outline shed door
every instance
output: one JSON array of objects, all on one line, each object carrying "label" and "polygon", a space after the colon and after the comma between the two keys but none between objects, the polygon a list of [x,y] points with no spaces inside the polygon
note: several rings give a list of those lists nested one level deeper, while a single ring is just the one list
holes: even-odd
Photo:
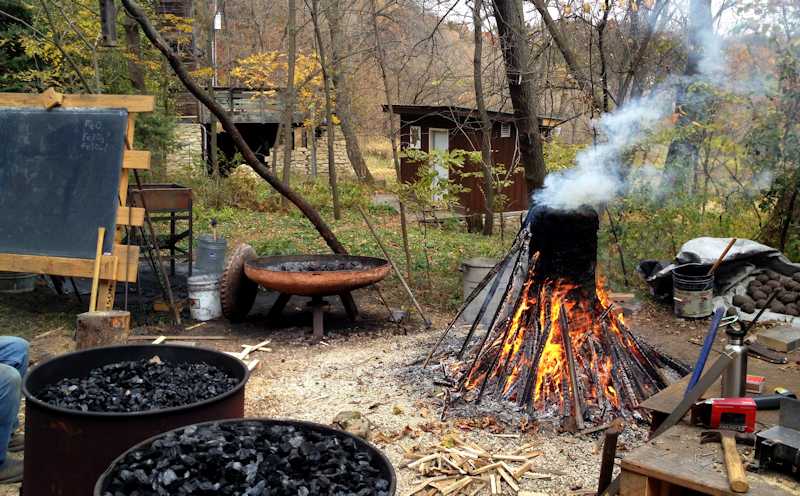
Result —
[{"label": "shed door", "polygon": [[[449,149],[449,134],[448,130],[431,128],[429,131],[430,133],[430,151],[440,151],[446,153]],[[447,168],[443,166],[440,162],[437,162],[435,166],[439,176],[446,181],[450,177]]]}]

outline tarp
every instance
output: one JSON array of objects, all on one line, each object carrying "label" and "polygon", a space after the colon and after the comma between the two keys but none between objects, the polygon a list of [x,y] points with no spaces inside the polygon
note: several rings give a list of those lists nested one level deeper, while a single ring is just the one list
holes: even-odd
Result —
[{"label": "tarp", "polygon": [[[730,307],[734,294],[745,294],[748,283],[757,275],[767,270],[772,270],[786,276],[790,276],[800,271],[800,264],[793,263],[777,249],[746,239],[738,239],[726,256],[724,260],[715,273],[715,306],[723,304]],[[641,262],[636,270],[643,276],[651,288],[652,295],[660,299],[672,299],[672,271],[675,267],[688,263],[698,263],[712,267],[732,238],[699,237],[691,240],[683,244],[672,263],[649,260]],[[800,318],[772,312],[768,310],[761,316],[760,321],[785,321],[800,325]],[[747,314],[740,311],[740,319],[747,321],[751,321],[755,314]]]}]

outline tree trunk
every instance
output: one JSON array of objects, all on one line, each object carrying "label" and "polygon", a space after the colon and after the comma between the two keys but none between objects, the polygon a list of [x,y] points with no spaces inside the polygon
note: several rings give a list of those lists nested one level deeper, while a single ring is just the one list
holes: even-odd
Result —
[{"label": "tree trunk", "polygon": [[142,58],[138,24],[128,16],[123,16],[123,25],[125,33],[126,44],[129,55],[127,62],[128,75],[132,85],[137,92],[142,93],[146,92],[145,76],[144,71],[140,64]]},{"label": "tree trunk", "polygon": [[605,47],[605,29],[607,25],[608,18],[611,8],[609,4],[609,0],[604,0],[604,8],[603,15],[600,22],[597,27],[598,35],[598,52],[600,60],[600,76],[602,95],[602,105],[601,109],[604,114],[609,111],[609,103],[610,97],[608,81],[608,74]]},{"label": "tree trunk", "polygon": [[347,250],[339,241],[319,214],[304,198],[278,180],[258,158],[248,145],[228,114],[213,98],[204,91],[190,75],[181,61],[158,32],[135,0],[122,0],[122,4],[126,10],[139,24],[147,38],[165,57],[176,74],[188,91],[212,112],[217,117],[248,165],[277,191],[295,205],[311,223],[334,253],[341,254],[347,254]]},{"label": "tree trunk", "polygon": [[669,187],[678,191],[689,191],[693,187],[692,174],[696,170],[699,158],[699,148],[696,137],[692,135],[693,122],[704,120],[703,100],[693,93],[690,87],[700,73],[699,64],[704,55],[705,33],[713,31],[713,23],[711,11],[711,0],[690,0],[688,32],[688,52],[684,76],[678,85],[676,96],[676,110],[678,117],[676,128],[678,135],[670,144],[665,162],[664,179]]},{"label": "tree trunk", "polygon": [[[286,186],[289,186],[293,144],[293,124],[294,102],[294,79],[296,56],[296,0],[288,0],[287,41],[287,81],[286,90],[284,94],[284,116],[283,120],[284,132],[283,181]],[[288,200],[284,197],[281,203],[285,208],[288,204]]]},{"label": "tree trunk", "polygon": [[335,130],[332,122],[333,116],[332,106],[331,73],[326,54],[319,23],[319,0],[311,0],[311,13],[318,54],[323,77],[325,100],[327,147],[328,160],[329,182],[331,190],[334,216],[337,220],[341,218],[341,214],[338,193],[337,178],[334,151],[334,136]]},{"label": "tree trunk", "polygon": [[331,45],[331,77],[336,97],[336,114],[340,122],[340,127],[345,140],[348,158],[358,179],[372,184],[374,179],[364,160],[353,122],[352,105],[352,94],[347,77],[347,64],[342,49],[344,42],[341,29],[342,7],[339,0],[331,0],[329,8],[328,17]]},{"label": "tree trunk", "polygon": [[[371,0],[370,3],[372,24],[375,41],[375,51],[379,68],[380,69],[388,110],[387,117],[388,121],[393,162],[398,183],[401,181],[401,170],[398,150],[397,139],[398,132],[395,126],[393,107],[390,90],[385,64],[385,57],[378,24],[375,0]],[[404,250],[406,261],[406,273],[408,281],[411,282],[412,267],[410,250],[408,238],[407,223],[405,205],[401,198],[399,204],[402,237]]]},{"label": "tree trunk", "polygon": [[527,43],[526,28],[523,16],[521,0],[493,0],[494,15],[498,28],[506,70],[510,96],[514,112],[520,146],[521,161],[524,168],[528,194],[543,186],[546,170],[538,119],[537,98],[529,64],[529,48]]},{"label": "tree trunk", "polygon": [[474,54],[473,67],[473,73],[476,102],[481,122],[481,161],[483,170],[485,214],[482,231],[484,235],[491,235],[493,231],[493,224],[494,216],[493,212],[495,192],[494,193],[493,166],[491,146],[492,123],[488,114],[483,93],[482,76],[482,36],[483,38],[481,11],[483,5],[482,0],[474,0],[473,7]]},{"label": "tree trunk", "polygon": [[[550,14],[544,0],[533,0],[533,4],[541,16],[547,29],[565,61],[570,73],[573,77],[581,90],[585,93],[595,108],[599,110],[602,106],[601,101],[594,92],[592,86],[590,79],[579,67],[577,63],[577,59],[572,49],[568,44],[567,40]],[[513,4],[513,0],[495,1],[495,10],[497,11],[497,3]],[[521,31],[524,37],[525,31]],[[524,21],[521,26],[525,26]]]}]

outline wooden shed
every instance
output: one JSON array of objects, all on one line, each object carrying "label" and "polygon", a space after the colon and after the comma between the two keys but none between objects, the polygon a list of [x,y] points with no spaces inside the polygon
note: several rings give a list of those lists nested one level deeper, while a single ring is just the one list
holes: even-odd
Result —
[{"label": "wooden shed", "polygon": [[[393,110],[400,118],[400,149],[416,148],[426,152],[433,150],[452,150],[480,151],[482,133],[477,109],[461,107],[420,105],[394,105]],[[489,115],[493,125],[492,132],[492,156],[494,164],[502,164],[508,169],[518,166],[520,158],[514,114],[508,112],[490,111]],[[452,171],[441,170],[442,177],[457,181],[470,190],[461,194],[460,203],[466,212],[483,212],[484,201],[479,184],[480,177],[452,177]],[[528,209],[528,197],[522,167],[513,175],[512,184],[504,190],[508,200],[504,211],[516,211]],[[401,182],[413,182],[417,176],[418,165],[408,158],[401,158]],[[540,130],[544,137],[548,137],[558,121],[552,118],[540,118]],[[480,164],[466,163],[463,170],[471,172],[480,170]],[[383,105],[384,112],[388,112],[388,106]]]}]

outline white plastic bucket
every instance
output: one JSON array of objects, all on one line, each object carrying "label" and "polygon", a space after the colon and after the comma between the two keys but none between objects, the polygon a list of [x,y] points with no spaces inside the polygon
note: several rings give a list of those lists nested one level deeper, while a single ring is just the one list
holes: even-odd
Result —
[{"label": "white plastic bucket", "polygon": [[222,314],[220,295],[220,289],[219,276],[211,274],[203,274],[194,276],[187,278],[188,296],[190,303],[190,315],[194,320],[205,321],[219,318]]}]

